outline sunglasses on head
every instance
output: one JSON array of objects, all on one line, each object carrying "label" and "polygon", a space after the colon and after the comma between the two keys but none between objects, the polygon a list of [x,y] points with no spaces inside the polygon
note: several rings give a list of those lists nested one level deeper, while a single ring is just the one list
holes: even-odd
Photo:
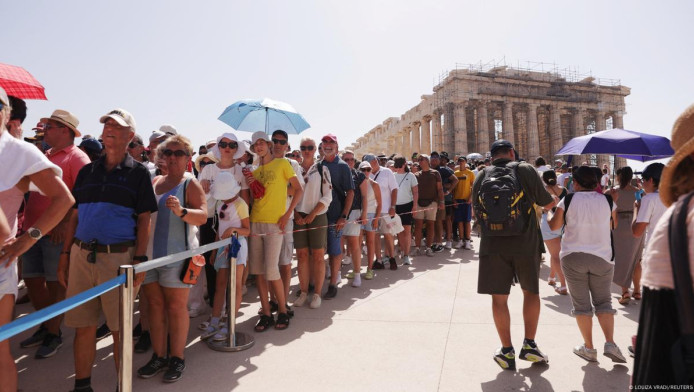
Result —
[{"label": "sunglasses on head", "polygon": [[285,145],[287,144],[287,140],[277,139],[273,138],[272,141],[275,144]]},{"label": "sunglasses on head", "polygon": [[238,147],[238,143],[233,141],[229,142],[224,142],[222,141],[218,143],[219,148],[224,148],[237,149]]},{"label": "sunglasses on head", "polygon": [[171,157],[172,155],[178,158],[186,156],[188,156],[188,154],[186,151],[182,150],[173,150],[167,149],[163,151],[163,155],[167,157]]},{"label": "sunglasses on head", "polygon": [[132,149],[135,148],[139,146],[143,146],[143,144],[141,143],[134,142],[130,142],[128,146],[128,147]]},{"label": "sunglasses on head", "polygon": [[314,150],[314,146],[312,145],[308,145],[304,146],[300,146],[300,150],[303,151],[312,151]]}]

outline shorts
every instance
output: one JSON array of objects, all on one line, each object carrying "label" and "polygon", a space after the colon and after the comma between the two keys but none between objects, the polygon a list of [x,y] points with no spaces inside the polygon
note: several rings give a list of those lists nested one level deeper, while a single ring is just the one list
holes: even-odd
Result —
[{"label": "shorts", "polygon": [[561,260],[561,267],[566,279],[567,284],[572,302],[572,315],[582,315],[593,316],[593,307],[596,314],[603,313],[616,313],[612,306],[611,288],[614,271],[614,265],[599,257],[588,253],[576,252],[564,256]]},{"label": "shorts", "polygon": [[[96,263],[89,263],[86,258],[90,252],[73,244],[71,248],[68,283],[66,298],[72,297],[118,276],[120,266],[130,264],[135,251],[135,247],[130,247],[127,252],[119,253],[97,253]],[[119,331],[119,321],[120,317],[119,308],[119,290],[113,289],[65,313],[65,326],[76,328],[98,326],[102,311],[106,318],[107,325],[111,331]]]},{"label": "shorts", "polygon": [[293,219],[289,219],[285,227],[283,237],[283,242],[279,258],[279,265],[291,265],[293,256],[294,244],[294,223]]},{"label": "shorts", "polygon": [[283,243],[283,234],[281,234],[279,227],[276,223],[251,222],[251,231],[254,235],[249,238],[249,253],[248,262],[250,274],[259,275],[265,275],[266,280],[273,281],[280,279],[279,266],[279,259]]},{"label": "shorts", "polygon": [[342,230],[337,231],[334,225],[329,225],[327,232],[327,252],[329,256],[337,256],[341,255],[342,251],[341,240],[342,234]]},{"label": "shorts", "polygon": [[0,300],[5,295],[13,295],[16,301],[18,294],[18,272],[17,263],[15,259],[8,268],[0,267]]},{"label": "shorts", "polygon": [[343,229],[343,236],[358,236],[361,232],[363,225],[357,223],[361,216],[361,209],[357,209],[351,211],[348,217],[347,222],[348,222]]},{"label": "shorts", "polygon": [[46,281],[57,282],[57,275],[59,260],[63,247],[63,243],[56,244],[52,242],[50,236],[45,236],[40,239],[22,255],[22,276],[25,278],[45,278]]},{"label": "shorts", "polygon": [[[229,245],[221,247],[217,250],[217,255],[214,263],[214,267],[217,272],[222,268],[229,268],[230,264],[230,259],[228,253],[228,249]],[[239,236],[238,239],[240,244],[240,248],[238,252],[235,265],[247,265],[248,249],[248,245],[246,237]]]},{"label": "shorts", "polygon": [[464,222],[462,223],[467,223],[471,222],[471,205],[464,200],[460,199],[455,201],[459,204],[454,208],[454,219],[455,223]]},{"label": "shorts", "polygon": [[437,217],[438,205],[436,201],[432,201],[428,206],[424,207],[418,207],[418,210],[414,214],[415,220],[421,220],[436,221]]},{"label": "shorts", "polygon": [[409,202],[401,205],[396,205],[396,214],[400,216],[401,220],[403,226],[408,225],[412,226],[414,220],[412,212],[413,206],[413,202]]},{"label": "shorts", "polygon": [[[296,225],[293,235],[294,247],[297,249],[311,248],[309,249],[324,249],[327,245],[327,232],[328,228],[327,213],[322,213],[324,214],[317,215],[311,223],[306,225]],[[300,212],[295,212],[295,214],[299,214],[302,218],[308,215]]]},{"label": "shorts", "polygon": [[454,211],[455,205],[455,203],[452,198],[451,200],[445,200],[445,209],[444,207],[445,212],[445,216],[442,217],[442,219],[449,218],[453,218]]},{"label": "shorts", "polygon": [[150,270],[146,271],[145,279],[143,285],[154,283],[158,283],[161,287],[172,288],[179,288],[183,289],[193,287],[189,284],[183,283],[180,278],[181,270],[183,269],[185,260],[180,260],[180,261]]},{"label": "shorts", "polygon": [[479,256],[478,291],[479,294],[490,294],[509,295],[511,284],[515,281],[519,282],[522,289],[535,294],[539,294],[539,282],[540,260],[540,254],[519,255],[489,254]]},{"label": "shorts", "polygon": [[552,231],[549,226],[547,219],[547,214],[543,212],[540,225],[543,241],[546,241],[562,237],[562,230],[561,228],[555,231]]}]

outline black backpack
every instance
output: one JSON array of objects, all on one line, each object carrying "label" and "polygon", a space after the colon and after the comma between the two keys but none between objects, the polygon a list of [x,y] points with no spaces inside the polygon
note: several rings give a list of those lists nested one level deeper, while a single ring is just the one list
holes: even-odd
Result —
[{"label": "black backpack", "polygon": [[485,175],[480,186],[474,208],[476,219],[479,223],[484,235],[493,236],[514,236],[522,234],[527,230],[532,208],[530,204],[526,202],[524,193],[517,174],[518,162],[511,162],[503,166],[492,166],[484,169]]}]

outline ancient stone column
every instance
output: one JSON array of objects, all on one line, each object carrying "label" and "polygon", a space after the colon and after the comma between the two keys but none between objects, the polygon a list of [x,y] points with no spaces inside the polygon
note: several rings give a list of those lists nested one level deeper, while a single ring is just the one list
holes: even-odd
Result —
[{"label": "ancient stone column", "polygon": [[487,101],[481,101],[478,107],[478,121],[477,138],[478,136],[477,152],[483,155],[490,150],[489,139],[489,126],[487,108]]},{"label": "ancient stone column", "polygon": [[444,128],[442,143],[438,151],[450,151],[454,146],[454,135],[455,131],[454,116],[454,103],[450,103],[446,105],[444,112]]},{"label": "ancient stone column", "polygon": [[584,123],[585,109],[581,108],[577,108],[574,113],[573,116],[574,128],[574,132],[573,137],[584,136],[587,132]]},{"label": "ancient stone column", "polygon": [[430,123],[432,117],[429,115],[427,115],[422,118],[421,127],[421,147],[420,147],[422,151],[431,151],[431,121]]},{"label": "ancient stone column", "polygon": [[[601,111],[596,111],[595,118],[595,131],[598,132],[606,130],[606,120],[605,113]],[[603,164],[609,163],[609,156],[605,154],[598,154],[597,159],[598,167],[602,168]]]},{"label": "ancient stone column", "polygon": [[623,120],[623,113],[621,112],[615,112],[613,115],[613,127],[615,128],[624,129]]},{"label": "ancient stone column", "polygon": [[387,143],[386,154],[389,155],[396,152],[395,149],[395,137],[393,136],[389,136],[387,139]]},{"label": "ancient stone column", "polygon": [[539,134],[537,118],[537,111],[538,105],[534,103],[529,103],[528,108],[527,135],[528,145],[527,149],[528,151],[528,155],[526,158],[529,162],[533,162],[540,154]]},{"label": "ancient stone column", "polygon": [[402,137],[401,132],[395,130],[394,135],[394,152],[397,154],[404,154],[402,143],[403,138]]},{"label": "ancient stone column", "polygon": [[551,105],[550,110],[550,159],[553,160],[556,153],[558,151],[563,147],[563,143],[561,129],[560,109],[558,105]]},{"label": "ancient stone column", "polygon": [[412,153],[410,135],[411,131],[409,127],[405,127],[403,130],[402,134],[403,148],[403,152],[406,157],[410,157]]},{"label": "ancient stone column", "polygon": [[455,104],[454,115],[454,154],[468,154],[468,148],[466,116],[466,102]]},{"label": "ancient stone column", "polygon": [[503,139],[504,139],[515,145],[515,138],[513,122],[513,102],[504,102],[503,107],[503,116],[502,125]]},{"label": "ancient stone column", "polygon": [[443,134],[441,125],[441,115],[442,113],[440,109],[435,109],[433,119],[432,136],[433,144],[432,149],[437,151],[441,150],[441,147],[443,143]]},{"label": "ancient stone column", "polygon": [[416,121],[411,123],[412,134],[411,143],[411,148],[412,152],[416,152],[421,153],[421,149],[420,128],[420,121]]}]

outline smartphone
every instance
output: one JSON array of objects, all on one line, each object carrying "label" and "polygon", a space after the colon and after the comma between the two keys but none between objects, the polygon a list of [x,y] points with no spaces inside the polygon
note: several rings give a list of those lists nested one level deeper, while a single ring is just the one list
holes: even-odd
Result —
[{"label": "smartphone", "polygon": [[643,189],[642,189],[635,192],[635,199],[640,202],[645,192]]}]

